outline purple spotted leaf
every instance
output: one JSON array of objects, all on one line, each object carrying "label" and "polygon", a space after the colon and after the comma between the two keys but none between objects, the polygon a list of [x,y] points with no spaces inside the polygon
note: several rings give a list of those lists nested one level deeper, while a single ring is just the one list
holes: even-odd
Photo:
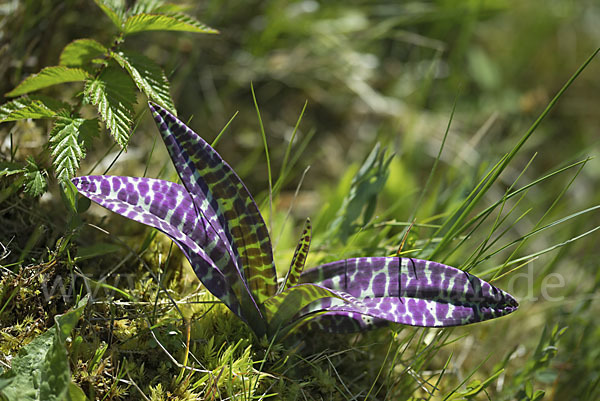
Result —
[{"label": "purple spotted leaf", "polygon": [[81,194],[121,215],[156,228],[168,235],[181,249],[192,265],[197,276],[211,293],[220,299],[259,336],[280,337],[292,333],[306,323],[331,332],[349,332],[363,330],[393,322],[415,326],[440,327],[461,325],[483,321],[511,313],[519,306],[511,295],[468,273],[436,262],[401,257],[378,257],[347,259],[325,264],[303,272],[311,238],[311,227],[308,219],[286,277],[281,282],[278,290],[270,238],[265,224],[256,204],[240,178],[210,145],[164,108],[151,103],[151,110],[183,185],[155,179],[124,177],[98,176],[77,177],[72,180]]},{"label": "purple spotted leaf", "polygon": [[467,272],[435,262],[410,258],[392,257],[372,257],[347,259],[322,265],[307,271],[301,276],[301,282],[311,282],[338,291],[342,291],[361,300],[363,304],[360,310],[353,308],[351,303],[340,302],[332,298],[318,301],[304,310],[304,314],[325,310],[329,311],[318,318],[312,323],[331,331],[355,331],[382,324],[382,320],[415,326],[434,327],[444,327],[462,325],[483,321],[506,315],[517,309],[518,302],[509,294]]},{"label": "purple spotted leaf", "polygon": [[[218,225],[210,224],[205,216],[197,214],[193,206],[191,197],[183,186],[167,181],[145,178],[109,176],[84,176],[72,178],[72,182],[81,194],[108,209],[123,216],[161,230],[177,244],[191,264],[196,274],[209,291],[224,302],[233,312],[253,327],[254,322],[248,320],[249,315],[243,312],[240,304],[222,270],[233,270],[235,261],[231,257],[230,244],[221,240],[217,233],[220,229]],[[205,211],[210,215],[210,210]]]},{"label": "purple spotted leaf", "polygon": [[[226,228],[227,238],[233,246],[233,252],[255,301],[260,305],[269,297],[275,294],[277,289],[277,279],[272,252],[271,242],[267,228],[256,204],[246,187],[234,171],[208,143],[167,110],[156,104],[150,102],[150,107],[173,162],[184,185],[190,193],[197,208],[201,213],[205,204],[213,206],[222,227]],[[236,293],[240,295],[242,288],[236,288]]]}]

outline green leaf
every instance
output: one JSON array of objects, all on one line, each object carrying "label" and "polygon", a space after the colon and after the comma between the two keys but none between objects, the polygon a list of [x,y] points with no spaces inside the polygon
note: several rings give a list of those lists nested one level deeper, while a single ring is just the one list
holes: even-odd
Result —
[{"label": "green leaf", "polygon": [[87,295],[84,298],[80,299],[76,306],[76,308],[62,315],[58,315],[54,317],[55,322],[58,329],[57,334],[60,342],[64,343],[71,332],[75,327],[82,314],[85,307],[89,299]]},{"label": "green leaf", "polygon": [[82,196],[80,196],[77,201],[77,213],[81,214],[88,210],[91,204],[91,203],[90,199]]},{"label": "green leaf", "polygon": [[531,400],[532,401],[540,401],[543,399],[545,395],[545,391],[543,390],[538,390],[532,395]]},{"label": "green leaf", "polygon": [[111,20],[120,30],[123,23],[125,11],[125,0],[94,0],[95,2]]},{"label": "green leaf", "polygon": [[85,155],[85,151],[79,138],[81,127],[85,124],[87,120],[80,118],[73,119],[64,117],[60,117],[56,121],[54,126],[50,134],[49,140],[53,159],[53,164],[56,171],[56,177],[61,181],[67,181],[75,175],[76,171],[79,167],[79,162]]},{"label": "green leaf", "polygon": [[42,69],[39,73],[30,75],[14,89],[4,96],[11,97],[17,96],[61,83],[83,81],[91,77],[85,70],[77,68],[71,68],[63,66],[53,66]]},{"label": "green leaf", "polygon": [[55,112],[48,108],[41,102],[24,97],[6,103],[0,107],[0,122],[6,122],[22,120],[31,118],[32,119],[49,118],[55,116]]},{"label": "green leaf", "polygon": [[466,387],[465,391],[458,392],[452,395],[448,400],[470,399],[477,395],[491,385],[504,370],[505,369],[500,369],[491,376],[482,382],[479,380],[472,380]]},{"label": "green leaf", "polygon": [[21,120],[30,118],[34,119],[47,118],[53,117],[62,111],[69,108],[69,104],[44,96],[36,95],[34,96],[25,96],[8,102],[0,106],[0,122],[5,122]]},{"label": "green leaf", "polygon": [[71,381],[71,375],[69,365],[67,352],[63,343],[55,337],[53,343],[46,354],[41,369],[39,392],[39,400],[64,400],[69,388],[69,384]]},{"label": "green leaf", "polygon": [[0,394],[11,400],[62,400],[67,399],[67,395],[72,391],[68,358],[64,344],[66,339],[74,328],[81,316],[87,301],[87,296],[78,304],[77,308],[70,311],[63,315],[54,317],[56,324],[46,332],[36,338],[30,343],[22,348],[12,362],[12,369],[0,376],[3,386],[0,390]]},{"label": "green leaf", "polygon": [[129,9],[129,15],[135,15],[144,13],[149,14],[165,14],[181,12],[187,8],[185,6],[169,3],[165,3],[161,0],[137,0],[133,6]]},{"label": "green leaf", "polygon": [[68,44],[63,50],[60,56],[59,63],[62,66],[77,67],[83,67],[91,63],[93,59],[101,57],[109,51],[102,44],[92,39],[78,39]]},{"label": "green leaf", "polygon": [[45,356],[52,344],[55,336],[55,329],[54,327],[37,337],[27,345],[22,348],[19,353],[13,360],[11,366],[11,370],[3,374],[0,378],[6,380],[11,380],[11,382],[1,390],[2,395],[11,400],[38,400],[38,389],[41,373],[41,365]]},{"label": "green leaf", "polygon": [[99,120],[96,118],[90,119],[85,121],[79,128],[79,137],[83,142],[85,148],[89,150],[92,146],[93,139],[99,137]]},{"label": "green leaf", "polygon": [[166,31],[182,31],[198,33],[218,33],[218,31],[209,27],[192,17],[181,13],[165,14],[149,14],[143,13],[129,17],[125,22],[123,30],[124,34],[130,34],[145,31],[165,30]]},{"label": "green leaf", "polygon": [[71,213],[76,214],[77,212],[77,206],[78,194],[77,190],[74,185],[70,180],[66,180],[61,183],[60,188],[60,193],[64,203],[66,207]]},{"label": "green leaf", "polygon": [[8,377],[8,376],[6,377],[0,377],[0,396],[2,396],[2,390],[10,385],[14,378],[12,377]]},{"label": "green leaf", "polygon": [[[346,302],[360,302],[347,294],[343,294],[342,292],[334,291],[322,286],[311,284],[299,284],[271,297],[265,301],[264,305],[267,316],[269,328],[269,335],[276,335],[278,330],[291,321],[293,317],[305,307],[315,301],[325,298],[336,298]],[[278,333],[281,335],[286,333]]]},{"label": "green leaf", "polygon": [[101,116],[107,127],[118,144],[125,148],[129,139],[130,130],[133,120],[133,106],[136,101],[136,96],[135,85],[127,75],[121,70],[115,67],[108,67],[103,70],[99,77],[87,81],[84,92],[86,99],[92,104],[96,106]]},{"label": "green leaf", "polygon": [[113,58],[124,68],[126,69],[138,88],[152,100],[158,103],[176,115],[175,108],[169,90],[169,83],[166,76],[160,67],[150,59],[140,54],[127,51],[121,51],[117,53],[112,53]]},{"label": "green leaf", "polygon": [[297,284],[304,267],[310,246],[312,234],[312,227],[309,219],[307,217],[303,232],[299,241],[291,262],[290,268],[283,282],[281,289],[282,291]]},{"label": "green leaf", "polygon": [[111,253],[122,251],[122,246],[116,244],[100,242],[89,246],[84,246],[78,247],[76,256],[75,260],[79,262],[80,261],[110,254]]},{"label": "green leaf", "polygon": [[5,177],[7,177],[16,174],[22,173],[26,171],[24,167],[20,164],[12,162],[5,161],[1,161],[0,164],[0,178]]},{"label": "green leaf", "polygon": [[74,383],[72,381],[69,385],[68,398],[69,401],[87,401],[88,399],[82,389]]},{"label": "green leaf", "polygon": [[329,236],[336,236],[345,242],[351,234],[356,231],[355,221],[359,218],[362,212],[363,218],[363,224],[368,223],[374,213],[377,196],[381,191],[387,180],[389,173],[389,165],[394,155],[386,156],[386,149],[381,149],[379,144],[377,144],[362,165],[359,170],[353,178],[350,190],[345,199],[329,229]]},{"label": "green leaf", "polygon": [[46,177],[47,173],[36,164],[35,160],[31,156],[27,160],[27,164],[25,175],[25,192],[30,195],[34,197],[40,196],[46,191],[47,185]]}]

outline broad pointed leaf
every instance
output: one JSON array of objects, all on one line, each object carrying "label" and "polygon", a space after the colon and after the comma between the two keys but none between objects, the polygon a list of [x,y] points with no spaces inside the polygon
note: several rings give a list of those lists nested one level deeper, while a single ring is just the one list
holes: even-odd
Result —
[{"label": "broad pointed leaf", "polygon": [[70,82],[83,81],[90,77],[89,73],[82,69],[76,68],[72,68],[61,66],[51,66],[43,69],[38,73],[29,76],[14,89],[6,94],[5,96],[10,97],[18,96],[24,94],[57,84]]},{"label": "broad pointed leaf", "polygon": [[[181,148],[179,143],[169,130],[163,132],[163,126],[166,120],[157,113],[159,109],[170,116],[181,126],[190,132],[189,139],[193,140],[197,138],[212,150],[214,154],[218,156],[210,146],[167,111],[156,105],[150,105],[168,150],[185,187],[191,196],[194,203],[194,210],[198,215],[209,216],[211,221],[214,225],[223,228],[217,231],[223,243],[229,244],[228,250],[235,263],[228,266],[223,272],[237,297],[241,302],[241,306],[247,319],[257,325],[264,324],[264,319],[261,314],[259,304],[253,294],[245,277],[241,258],[229,228],[229,223],[220,205],[217,201],[204,178],[197,172],[194,163],[190,161],[185,150]],[[261,334],[267,329],[266,327],[254,331]],[[223,166],[217,162],[215,170],[220,170]]]},{"label": "broad pointed leaf", "polygon": [[168,14],[151,14],[141,13],[130,17],[125,21],[123,31],[125,35],[145,31],[153,31],[157,30],[172,31],[183,31],[199,33],[218,33],[218,31],[205,25],[199,21],[192,17],[181,13]]},{"label": "broad pointed leaf", "polygon": [[108,52],[108,49],[98,42],[92,39],[77,39],[68,44],[63,50],[60,56],[59,65],[73,67],[84,67],[92,62],[92,60],[102,57]]},{"label": "broad pointed leaf", "polygon": [[[227,244],[223,242],[217,234],[218,226],[208,221],[204,215],[197,216],[190,195],[183,186],[170,182],[154,179],[130,177],[104,176],[85,176],[71,179],[80,193],[106,208],[131,219],[159,229],[170,237],[181,249],[190,262],[196,274],[209,291],[224,302],[236,315],[246,320],[241,311],[240,305],[218,265],[226,265],[233,262],[230,256]],[[253,322],[247,321],[250,326],[254,328]]]},{"label": "broad pointed leaf", "polygon": [[[516,310],[518,304],[511,295],[472,275],[455,268],[434,262],[410,258],[388,257],[347,259],[323,265],[305,272],[301,278],[301,282],[311,282],[336,290],[343,291],[361,300],[367,312],[359,311],[339,302],[333,298],[320,301],[320,305],[313,304],[305,312],[326,309],[331,312],[329,318],[326,314],[318,320],[343,323],[348,318],[354,320],[362,329],[378,323],[377,318],[414,326],[441,327],[469,324],[503,316]],[[336,331],[336,327],[331,327],[331,331]]]},{"label": "broad pointed leaf", "polygon": [[269,233],[257,206],[244,184],[233,170],[208,143],[165,109],[155,104],[150,103],[156,122],[178,173],[185,187],[192,195],[197,209],[202,211],[203,203],[210,204],[216,212],[219,223],[226,229],[226,234],[233,246],[233,251],[238,259],[238,264],[243,270],[243,275],[258,305],[276,293],[276,275]]},{"label": "broad pointed leaf", "polygon": [[158,103],[176,115],[175,108],[172,101],[169,89],[169,83],[166,76],[160,67],[150,59],[140,54],[123,50],[112,54],[113,58],[124,68],[126,69],[138,88],[152,100]]},{"label": "broad pointed leaf", "polygon": [[96,106],[103,120],[117,143],[123,147],[127,145],[133,120],[133,106],[136,101],[136,95],[135,86],[130,78],[123,71],[116,67],[109,66],[103,70],[98,78],[87,80],[84,93],[90,103]]},{"label": "broad pointed leaf", "polygon": [[297,284],[304,267],[310,246],[312,233],[312,227],[309,219],[307,218],[304,228],[291,262],[290,268],[282,284],[281,291]]}]

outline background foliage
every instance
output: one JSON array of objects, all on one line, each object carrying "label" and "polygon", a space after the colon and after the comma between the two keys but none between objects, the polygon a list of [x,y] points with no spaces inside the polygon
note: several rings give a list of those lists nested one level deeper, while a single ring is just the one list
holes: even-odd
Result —
[{"label": "background foliage", "polygon": [[[566,242],[599,226],[600,220],[593,210],[525,239],[519,247],[491,253],[549,223],[600,204],[598,158],[589,160],[571,183],[579,166],[554,175],[509,201],[484,224],[435,253],[437,225],[464,200],[488,170],[513,147],[564,83],[598,46],[600,7],[595,1],[490,1],[428,1],[400,2],[271,0],[267,1],[206,1],[186,7],[185,13],[221,31],[219,35],[159,31],[137,32],[133,23],[110,67],[77,73],[89,83],[65,83],[34,93],[46,96],[44,106],[62,108],[56,101],[67,102],[72,113],[47,120],[23,120],[0,125],[1,184],[0,193],[0,238],[3,254],[0,288],[1,364],[6,371],[18,350],[54,342],[68,351],[71,379],[87,397],[112,399],[147,398],[213,399],[277,393],[291,399],[538,399],[544,390],[544,399],[594,400],[599,398],[598,262],[597,232],[572,242]],[[386,255],[397,249],[408,223],[417,217],[404,249],[419,249],[441,261],[466,268],[488,280],[496,273],[489,269],[565,242],[497,283],[520,298],[520,311],[501,320],[453,330],[385,329],[359,336],[321,336],[313,343],[268,346],[250,338],[250,332],[199,290],[178,253],[158,234],[95,207],[89,207],[68,190],[59,190],[56,178],[86,173],[176,178],[145,106],[146,95],[175,108],[188,124],[210,142],[238,111],[216,148],[233,165],[269,216],[277,266],[286,269],[305,216],[313,218],[315,239],[308,265],[349,256]],[[65,61],[63,49],[75,40],[89,38],[109,49],[120,32],[103,10],[87,0],[3,2],[1,26],[0,91],[8,97],[28,77],[50,66],[82,67]],[[600,63],[595,59],[571,86],[486,195],[473,215],[498,201],[505,194],[565,166],[599,155]],[[132,135],[110,123],[97,104],[101,74],[117,74],[107,81],[122,83],[113,93],[128,99],[127,126],[136,126]],[[268,201],[268,176],[250,84],[254,89],[268,138],[272,171],[277,179],[304,102],[308,101],[272,210]],[[69,343],[53,339],[47,330],[55,324],[54,316],[74,307],[79,290],[95,294]],[[386,166],[384,154],[364,178],[356,172],[378,142],[396,156]],[[129,77],[133,58],[160,80],[136,87]],[[455,111],[439,162],[424,198],[419,197],[438,154],[454,104]],[[179,368],[176,360],[202,372]],[[73,150],[69,157],[57,157],[65,149]],[[91,131],[114,135],[82,135]],[[124,154],[115,143],[128,146]]]}]

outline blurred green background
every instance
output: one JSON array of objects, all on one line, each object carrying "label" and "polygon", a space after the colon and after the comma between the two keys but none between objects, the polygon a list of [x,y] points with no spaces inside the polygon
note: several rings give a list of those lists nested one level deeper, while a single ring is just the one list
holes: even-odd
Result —
[{"label": "blurred green background", "polygon": [[[221,32],[215,36],[158,32],[128,37],[125,47],[142,52],[165,68],[179,116],[210,142],[236,111],[240,111],[216,149],[236,170],[259,201],[265,199],[268,189],[264,151],[251,92],[253,84],[267,134],[273,170],[278,172],[295,125],[305,102],[309,103],[300,125],[297,143],[307,142],[277,201],[275,210],[285,212],[293,201],[291,234],[282,237],[279,266],[287,264],[300,223],[306,216],[314,217],[317,255],[325,258],[338,251],[350,255],[346,244],[323,236],[343,198],[353,174],[378,141],[395,154],[387,183],[379,196],[378,208],[389,220],[408,221],[437,154],[454,105],[456,110],[436,176],[432,200],[425,199],[416,220],[428,218],[466,194],[492,165],[510,150],[571,75],[600,44],[600,4],[597,0],[492,1],[253,1],[222,1],[191,2],[188,12]],[[508,377],[532,368],[535,387],[545,389],[547,400],[591,400],[600,398],[600,336],[598,290],[600,280],[598,236],[597,232],[534,261],[524,271],[531,275],[501,282],[522,299],[520,311],[496,325],[459,329],[457,333],[470,335],[471,340],[456,347],[468,356],[464,364],[472,368],[491,352],[496,362],[513,349]],[[523,185],[555,169],[590,156],[590,160],[553,211],[550,221],[600,203],[600,62],[597,58],[589,65],[534,134],[485,200],[488,205],[499,199],[535,154],[535,158],[519,182]],[[114,32],[107,18],[91,0],[42,1],[4,1],[0,6],[0,93],[6,93],[28,75],[57,62],[61,49],[73,39],[91,37],[107,45]],[[143,172],[157,132],[147,112],[132,137],[128,152],[120,157],[110,173],[136,176]],[[519,208],[532,211],[511,230],[512,239],[528,232],[567,185],[571,176],[552,180],[530,190]],[[597,212],[531,239],[524,252],[529,254],[568,240],[600,224]],[[8,130],[16,130],[21,159],[45,143],[48,126],[23,123],[17,127],[0,126],[1,155],[6,157]],[[529,367],[544,327],[552,328],[555,323],[568,328],[559,343],[557,355],[541,370]],[[147,176],[175,177],[162,145],[157,146]],[[2,241],[14,238],[16,246],[24,246],[32,229],[7,220]],[[107,135],[88,154],[81,171],[87,173],[111,144]],[[550,272],[562,275],[565,284],[549,290],[554,301],[543,296],[544,279]],[[68,85],[52,88],[50,93],[68,100],[82,88]],[[297,198],[293,195],[305,168],[310,165]],[[109,156],[93,173],[102,173],[113,158]],[[459,265],[464,252],[450,256],[449,262]],[[58,233],[37,246],[52,247]],[[427,238],[427,230],[415,227],[419,237]],[[145,99],[140,98],[139,111],[145,109]],[[540,352],[555,352],[552,344]],[[496,384],[496,394],[502,394],[502,384]],[[330,244],[325,255],[317,253]],[[360,251],[369,249],[363,240]]]}]

